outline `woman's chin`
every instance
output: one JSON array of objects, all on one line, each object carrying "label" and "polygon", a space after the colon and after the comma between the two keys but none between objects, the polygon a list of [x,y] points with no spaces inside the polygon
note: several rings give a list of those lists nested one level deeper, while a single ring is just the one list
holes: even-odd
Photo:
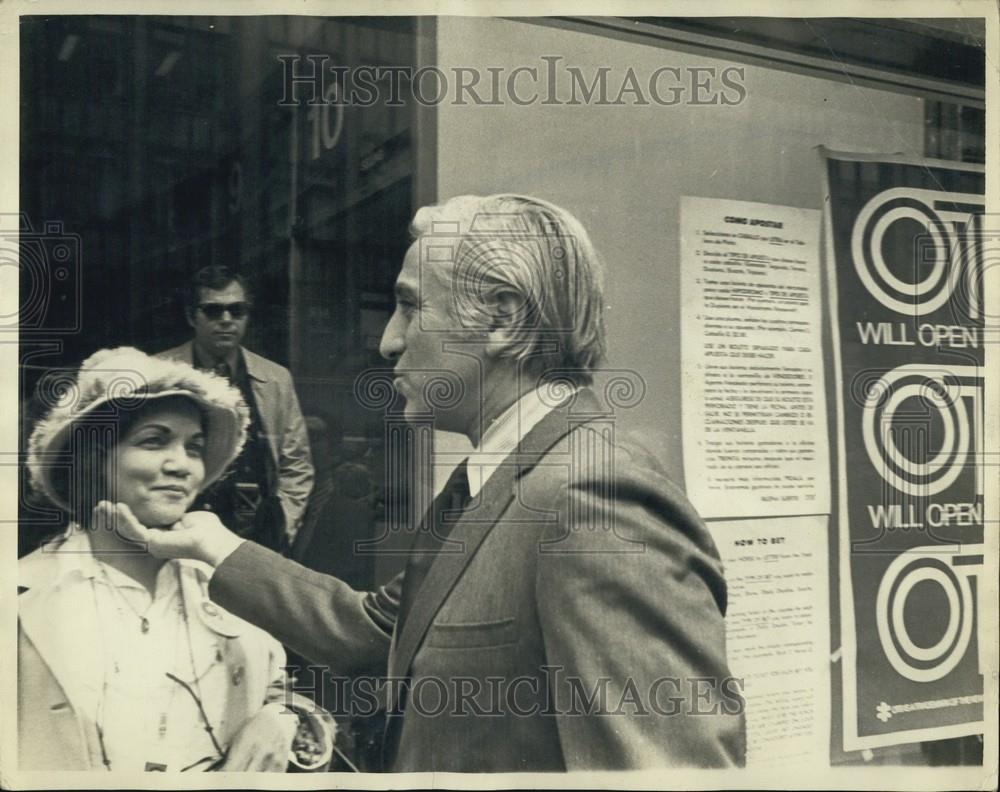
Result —
[{"label": "woman's chin", "polygon": [[147,528],[165,530],[169,530],[182,518],[186,510],[178,508],[157,508],[138,511],[133,510],[138,521]]}]

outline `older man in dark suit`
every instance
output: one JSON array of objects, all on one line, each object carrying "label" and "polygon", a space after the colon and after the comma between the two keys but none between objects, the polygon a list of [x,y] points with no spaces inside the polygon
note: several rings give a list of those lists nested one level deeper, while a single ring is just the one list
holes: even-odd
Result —
[{"label": "older man in dark suit", "polygon": [[[725,584],[718,554],[704,525],[683,494],[644,449],[615,439],[607,409],[588,387],[604,353],[602,267],[584,229],[567,211],[525,195],[482,197],[465,196],[418,211],[413,224],[414,239],[396,283],[397,307],[382,337],[381,351],[394,365],[395,382],[410,418],[466,435],[476,450],[456,468],[419,527],[406,570],[384,587],[364,594],[232,535],[211,514],[190,514],[173,533],[150,533],[123,514],[126,530],[157,554],[194,556],[216,567],[209,592],[223,607],[259,625],[336,675],[380,677],[389,712],[385,746],[386,769],[397,771],[546,771],[740,765],[744,750],[741,685],[728,676],[724,640]],[[443,376],[462,398],[433,398]]]}]

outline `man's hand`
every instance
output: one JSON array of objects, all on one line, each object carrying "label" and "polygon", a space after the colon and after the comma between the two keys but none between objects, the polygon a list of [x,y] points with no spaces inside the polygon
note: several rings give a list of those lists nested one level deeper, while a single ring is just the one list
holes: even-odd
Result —
[{"label": "man's hand", "polygon": [[113,530],[119,537],[137,544],[157,558],[189,558],[202,561],[216,567],[245,540],[228,530],[214,513],[199,511],[187,513],[169,529],[151,529],[141,524],[126,504],[100,501],[93,511],[93,526],[98,529]]},{"label": "man's hand", "polygon": [[228,750],[226,762],[217,770],[221,771],[282,772],[286,770],[294,737],[298,726],[298,717],[280,703],[274,702],[264,706],[258,713],[249,719],[235,736]]}]

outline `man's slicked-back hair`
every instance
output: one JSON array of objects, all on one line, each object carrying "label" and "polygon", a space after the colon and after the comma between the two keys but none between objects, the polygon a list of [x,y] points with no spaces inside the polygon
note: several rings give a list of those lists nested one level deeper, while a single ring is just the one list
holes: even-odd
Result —
[{"label": "man's slicked-back hair", "polygon": [[[592,383],[594,369],[602,363],[606,352],[604,320],[603,265],[584,227],[571,213],[549,202],[525,195],[501,194],[486,196],[459,195],[441,204],[420,208],[409,227],[414,239],[440,250],[449,250],[450,270],[438,270],[451,287],[454,312],[465,329],[486,330],[496,327],[500,295],[514,296],[517,309],[509,319],[512,341],[502,354],[519,362],[525,372],[540,378],[554,377],[584,385]],[[448,267],[438,255],[426,255],[421,248],[421,265],[435,268]]]},{"label": "man's slicked-back hair", "polygon": [[201,300],[201,289],[208,289],[219,292],[235,282],[241,286],[248,302],[251,300],[247,283],[241,275],[225,265],[210,265],[202,268],[195,272],[188,285],[185,295],[185,310],[189,316],[193,314]]}]

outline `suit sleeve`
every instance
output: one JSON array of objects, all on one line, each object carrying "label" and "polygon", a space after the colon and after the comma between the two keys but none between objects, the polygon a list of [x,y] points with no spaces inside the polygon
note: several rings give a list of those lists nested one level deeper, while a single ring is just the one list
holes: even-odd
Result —
[{"label": "suit sleeve", "polygon": [[[616,448],[613,477],[591,472],[573,478],[561,492],[556,506],[561,520],[551,526],[539,552],[536,593],[547,663],[557,670],[553,689],[558,733],[567,769],[619,769],[688,766],[721,767],[743,764],[744,730],[739,683],[729,678],[724,643],[725,582],[716,552],[706,529],[681,492],[659,473],[636,463]],[[590,705],[596,716],[580,717]]]},{"label": "suit sleeve", "polygon": [[259,627],[309,660],[327,666],[332,674],[348,676],[363,674],[385,675],[387,669],[389,648],[398,608],[401,575],[374,592],[358,592],[339,579],[315,572],[250,541],[241,544],[215,571],[211,579],[209,591],[211,598],[228,611]]},{"label": "suit sleeve", "polygon": [[278,456],[278,494],[285,518],[285,529],[289,545],[293,542],[307,504],[313,484],[314,473],[307,430],[290,374],[284,388],[286,392],[283,401],[285,424]]}]

